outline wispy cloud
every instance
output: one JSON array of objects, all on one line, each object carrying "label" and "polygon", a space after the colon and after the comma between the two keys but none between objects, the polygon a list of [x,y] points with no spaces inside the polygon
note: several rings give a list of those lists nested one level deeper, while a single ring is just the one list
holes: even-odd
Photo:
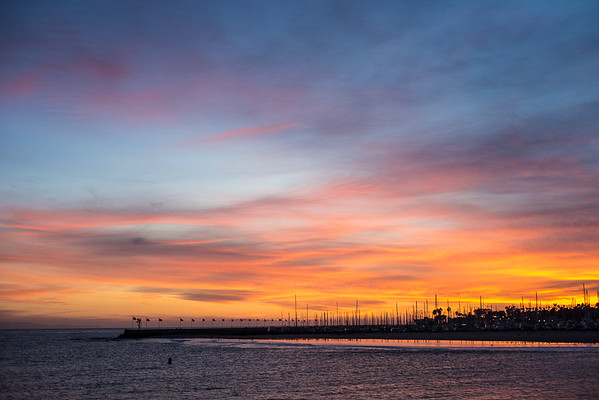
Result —
[{"label": "wispy cloud", "polygon": [[200,302],[213,302],[217,303],[230,302],[236,302],[249,301],[258,295],[258,292],[249,290],[229,289],[206,289],[190,288],[180,289],[160,287],[149,287],[146,286],[134,288],[134,291],[142,293],[159,294],[164,294],[180,298],[186,300]]},{"label": "wispy cloud", "polygon": [[185,146],[191,146],[206,143],[213,143],[231,140],[239,140],[250,139],[272,134],[293,129],[301,125],[294,123],[288,123],[286,124],[281,124],[264,126],[240,128],[217,133],[206,137],[190,140],[180,145]]}]

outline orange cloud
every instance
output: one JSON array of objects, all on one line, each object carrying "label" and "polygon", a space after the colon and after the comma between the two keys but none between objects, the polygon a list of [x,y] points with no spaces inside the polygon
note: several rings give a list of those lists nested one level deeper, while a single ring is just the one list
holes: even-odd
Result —
[{"label": "orange cloud", "polygon": [[[83,313],[87,309],[102,313],[93,301],[102,302],[106,291],[116,293],[111,301],[126,314],[159,312],[164,315],[174,308],[190,314],[200,309],[205,313],[235,317],[244,314],[277,315],[288,310],[295,294],[315,310],[331,310],[337,301],[350,310],[355,299],[360,299],[364,311],[392,308],[397,301],[404,308],[438,295],[446,301],[476,304],[480,295],[487,303],[511,304],[538,291],[543,302],[561,301],[578,295],[580,283],[585,282],[591,290],[599,281],[595,266],[599,258],[599,251],[565,240],[560,247],[548,245],[567,232],[575,233],[578,228],[547,224],[544,213],[500,214],[480,208],[473,209],[438,198],[423,208],[417,201],[379,197],[379,192],[362,191],[349,185],[338,187],[329,185],[300,193],[239,202],[221,207],[193,210],[176,209],[146,210],[76,209],[36,210],[23,207],[5,211],[0,217],[0,240],[3,244],[0,266],[5,283],[16,290],[5,290],[0,306],[8,308],[19,302],[23,313],[30,312],[24,304],[28,302],[58,313],[66,305]],[[86,292],[86,297],[65,291],[67,287]],[[165,229],[166,226],[181,226],[187,229]]]}]

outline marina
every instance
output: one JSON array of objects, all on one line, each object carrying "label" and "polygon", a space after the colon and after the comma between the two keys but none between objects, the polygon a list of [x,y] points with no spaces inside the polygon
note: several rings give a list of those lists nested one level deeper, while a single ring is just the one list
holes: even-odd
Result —
[{"label": "marina", "polygon": [[[151,319],[147,317],[132,317],[131,328],[122,332],[118,339],[171,338],[232,338],[325,338],[415,340],[515,341],[531,342],[599,343],[599,303],[592,306],[587,296],[584,303],[571,306],[539,306],[538,302],[526,308],[523,301],[521,307],[507,306],[502,310],[495,307],[484,306],[481,298],[479,307],[466,312],[452,311],[449,302],[445,309],[439,307],[435,294],[435,307],[431,314],[426,300],[425,307],[419,312],[416,303],[413,314],[384,312],[361,314],[357,301],[353,313],[340,317],[338,312],[331,317],[327,311],[313,313],[313,319],[306,317],[311,314],[307,305],[304,313],[298,316],[297,299],[295,299],[294,319],[289,312],[289,318],[197,318],[202,327],[193,327],[196,318],[189,318],[190,328],[183,327],[184,318],[179,318],[179,327],[147,327]],[[204,325],[206,320],[211,321],[209,326]],[[158,318],[158,324],[163,322],[163,318]]]}]

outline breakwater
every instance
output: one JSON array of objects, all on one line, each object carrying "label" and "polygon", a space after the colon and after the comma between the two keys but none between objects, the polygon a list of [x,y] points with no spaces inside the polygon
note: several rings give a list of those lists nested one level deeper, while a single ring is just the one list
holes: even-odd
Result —
[{"label": "breakwater", "polygon": [[268,337],[297,336],[314,337],[319,335],[346,336],[352,336],[357,334],[366,332],[365,328],[353,327],[313,327],[265,326],[263,327],[230,327],[208,328],[189,328],[125,329],[118,339],[168,338],[184,337],[189,338],[242,337]]},{"label": "breakwater", "polygon": [[358,340],[363,339],[400,340],[433,340],[533,342],[574,343],[599,343],[599,330],[514,330],[492,331],[481,330],[467,331],[403,331],[341,328],[337,329],[315,329],[311,327],[272,327],[234,328],[190,328],[168,329],[126,329],[117,339],[173,338],[210,338],[271,339],[341,339]]},{"label": "breakwater", "polygon": [[214,337],[256,336],[273,334],[270,327],[257,327],[253,328],[245,327],[240,328],[184,328],[144,329],[126,329],[117,339],[133,339],[154,338],[199,337],[203,337],[207,338]]}]

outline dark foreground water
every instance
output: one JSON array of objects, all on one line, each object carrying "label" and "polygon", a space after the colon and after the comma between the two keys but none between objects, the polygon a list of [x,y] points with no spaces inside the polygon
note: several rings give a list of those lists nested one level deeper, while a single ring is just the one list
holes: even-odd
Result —
[{"label": "dark foreground water", "polygon": [[[528,346],[494,343],[349,341],[266,341],[194,339],[122,341],[109,340],[121,332],[116,330],[57,330],[53,331],[0,331],[0,398],[5,399],[354,399],[531,399],[599,399],[599,345],[536,345]],[[170,356],[173,360],[172,366],[166,362]]]}]

